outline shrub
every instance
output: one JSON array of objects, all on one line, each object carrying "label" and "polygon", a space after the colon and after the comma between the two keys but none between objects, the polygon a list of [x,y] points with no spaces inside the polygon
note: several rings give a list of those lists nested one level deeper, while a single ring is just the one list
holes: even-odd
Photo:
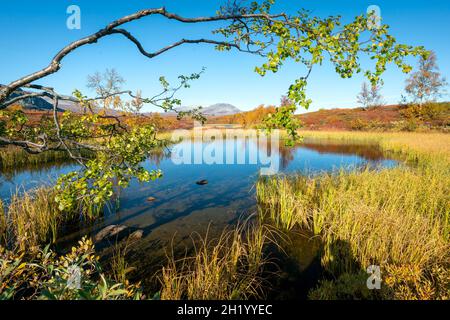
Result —
[{"label": "shrub", "polygon": [[366,130],[368,127],[369,123],[365,120],[358,118],[350,122],[350,127],[352,130],[361,131]]},{"label": "shrub", "polygon": [[400,110],[402,116],[407,119],[414,119],[424,121],[428,121],[437,119],[442,116],[448,113],[449,109],[449,105],[446,103],[439,103],[429,102],[421,105],[417,104],[411,104],[407,106]]},{"label": "shrub", "polygon": [[141,299],[140,287],[127,284],[114,282],[103,274],[91,240],[84,238],[67,254],[59,257],[47,247],[34,253],[19,251],[13,251],[0,247],[0,299],[40,299],[63,300],[84,300]]}]

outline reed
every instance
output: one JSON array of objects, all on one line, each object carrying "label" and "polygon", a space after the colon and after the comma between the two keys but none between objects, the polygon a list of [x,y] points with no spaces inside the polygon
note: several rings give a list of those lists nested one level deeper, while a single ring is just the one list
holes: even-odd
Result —
[{"label": "reed", "polygon": [[63,215],[58,209],[55,199],[55,194],[52,188],[41,187],[33,190],[15,194],[12,198],[7,210],[7,214],[11,230],[15,240],[21,249],[32,248],[49,242],[54,243],[57,238],[58,228],[63,219]]},{"label": "reed", "polygon": [[[346,141],[362,140],[373,143],[377,139],[381,148],[387,152],[395,152],[407,161],[413,161],[417,166],[401,166],[391,169],[373,170],[369,168],[361,171],[347,172],[343,171],[314,177],[295,176],[260,179],[257,184],[257,195],[261,216],[269,218],[276,226],[289,230],[296,225],[310,230],[322,238],[324,246],[322,257],[322,265],[335,276],[343,274],[355,274],[373,264],[381,266],[387,270],[387,279],[392,283],[399,283],[398,270],[409,269],[414,266],[422,278],[418,283],[428,283],[433,279],[445,279],[439,283],[433,282],[435,291],[440,293],[431,297],[441,297],[449,295],[440,289],[449,284],[450,274],[449,216],[450,212],[450,177],[449,154],[450,136],[438,134],[423,137],[419,134],[407,134],[339,133],[319,133],[315,136]],[[413,291],[419,296],[418,292],[424,288],[412,290],[407,296],[398,293],[406,291],[405,287],[397,286],[391,297],[402,298],[414,296]],[[443,276],[437,276],[433,270],[443,270]]]},{"label": "reed", "polygon": [[0,149],[0,169],[10,169],[14,168],[23,167],[40,168],[44,164],[71,160],[69,156],[66,152],[62,151],[52,151],[44,152],[40,154],[29,154],[24,150],[20,148],[16,147],[8,147]]},{"label": "reed", "polygon": [[123,243],[116,243],[114,247],[112,257],[110,261],[111,274],[112,278],[115,282],[124,284],[128,286],[128,277],[129,273],[133,271],[135,268],[130,266],[127,260],[127,255],[129,251],[129,246],[130,244],[128,239]]},{"label": "reed", "polygon": [[[278,228],[284,231],[291,231],[296,225],[307,223],[304,219],[305,215],[299,214],[299,210],[303,208],[300,202],[302,200],[296,197],[297,191],[295,189],[294,182],[287,179],[267,179],[263,178],[258,180],[256,186],[257,193],[256,194],[258,203],[260,204],[259,209],[260,218],[263,222],[268,220]],[[276,197],[272,196],[276,193]]]},{"label": "reed", "polygon": [[343,131],[300,131],[299,133],[304,139],[322,141],[327,141],[345,143],[362,143],[379,145],[383,151],[395,153],[403,157],[404,160],[410,160],[419,161],[424,164],[432,164],[443,159],[443,161],[450,162],[450,135],[443,133],[426,133],[404,132],[365,132]]},{"label": "reed", "polygon": [[173,257],[169,257],[169,263],[162,269],[160,277],[161,288],[161,299],[174,300],[186,299],[199,300],[221,300],[259,298],[263,296],[261,272],[266,261],[263,255],[263,248],[268,239],[267,230],[262,226],[256,226],[240,225],[230,231],[225,230],[218,238],[208,239],[208,235],[204,238],[200,238],[196,247],[194,256],[176,261]]}]

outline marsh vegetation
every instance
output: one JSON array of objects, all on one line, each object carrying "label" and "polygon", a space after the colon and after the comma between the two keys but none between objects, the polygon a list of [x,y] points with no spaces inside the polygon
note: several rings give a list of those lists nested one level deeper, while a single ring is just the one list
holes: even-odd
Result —
[{"label": "marsh vegetation", "polygon": [[[343,145],[342,152],[360,153],[364,144],[381,153],[367,153],[369,157],[376,158],[383,154],[393,156],[402,164],[392,167],[357,167],[312,174],[286,173],[276,177],[260,177],[255,185],[255,206],[246,213],[256,212],[251,218],[241,216],[211,229],[207,222],[193,234],[185,234],[183,242],[176,242],[178,231],[165,231],[169,237],[159,249],[161,261],[148,267],[151,272],[142,273],[142,261],[135,260],[143,240],[122,240],[95,253],[93,242],[78,244],[76,238],[62,246],[57,240],[68,234],[67,226],[72,225],[71,231],[82,226],[83,215],[80,210],[61,212],[54,200],[56,190],[50,187],[41,187],[16,194],[2,204],[3,213],[0,222],[2,249],[2,297],[27,298],[77,298],[81,294],[64,290],[57,294],[48,285],[54,281],[65,281],[61,274],[40,274],[34,265],[53,263],[43,259],[43,254],[63,260],[72,252],[87,250],[89,259],[99,260],[103,266],[80,260],[74,263],[90,270],[85,279],[93,291],[89,294],[100,294],[96,284],[105,286],[105,298],[118,287],[117,298],[196,299],[300,298],[323,299],[449,299],[449,230],[450,142],[447,134],[334,132],[302,132],[306,145],[313,144],[318,152],[326,152],[323,148],[329,144],[331,152],[336,152],[336,145]],[[382,290],[368,290],[366,283],[368,276],[366,270],[369,265],[381,266],[382,274]],[[282,288],[301,286],[289,292]]]}]

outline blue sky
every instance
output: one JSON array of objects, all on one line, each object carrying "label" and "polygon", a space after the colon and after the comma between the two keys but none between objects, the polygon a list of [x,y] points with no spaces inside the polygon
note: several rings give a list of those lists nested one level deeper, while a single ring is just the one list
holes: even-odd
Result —
[{"label": "blue sky", "polygon": [[[205,45],[187,45],[150,60],[140,55],[133,45],[120,36],[111,36],[94,45],[86,46],[73,53],[64,60],[62,70],[40,82],[54,87],[62,93],[70,93],[76,88],[91,94],[85,87],[87,74],[113,67],[127,80],[126,87],[133,90],[141,89],[146,96],[159,91],[158,79],[161,74],[174,81],[178,75],[200,71],[202,67],[206,67],[206,73],[188,89],[178,95],[186,106],[199,105],[206,106],[219,102],[231,103],[244,110],[249,110],[261,104],[276,104],[292,82],[303,74],[303,68],[294,64],[288,64],[279,72],[262,78],[252,70],[263,62],[261,58],[243,53],[233,52],[216,52],[213,47]],[[207,0],[173,0],[169,1],[149,0],[108,1],[104,0],[10,1],[0,0],[0,83],[6,83],[46,66],[52,57],[63,47],[72,41],[97,31],[112,20],[141,9],[165,6],[169,10],[185,16],[213,15],[223,1]],[[415,45],[422,45],[436,52],[442,74],[448,78],[450,71],[450,0],[371,0],[279,0],[275,10],[294,13],[301,8],[309,9],[317,16],[342,15],[345,21],[350,21],[353,17],[366,11],[369,5],[378,5],[381,9],[383,22],[391,26],[391,33],[399,42]],[[308,95],[314,101],[311,110],[323,108],[356,107],[356,96],[364,79],[361,74],[345,80],[337,76],[330,65],[325,64],[320,68],[315,68],[309,82]],[[212,37],[209,32],[217,26],[213,24],[186,25],[158,17],[149,17],[126,26],[142,41],[145,48],[152,51],[184,37],[197,38],[204,36]],[[382,92],[387,102],[398,102],[404,87],[405,76],[392,65],[384,76],[385,85]],[[74,4],[81,8],[81,30],[66,29],[67,7]]]}]

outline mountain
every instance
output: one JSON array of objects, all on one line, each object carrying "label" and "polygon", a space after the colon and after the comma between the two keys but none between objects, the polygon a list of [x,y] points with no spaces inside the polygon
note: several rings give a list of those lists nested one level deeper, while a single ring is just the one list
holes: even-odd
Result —
[{"label": "mountain", "polygon": [[[53,110],[53,100],[47,97],[33,97],[22,100],[20,103],[25,110],[33,110],[48,111]],[[81,111],[79,104],[75,102],[67,100],[60,100],[58,103],[58,111],[61,112],[66,111],[70,111],[76,113]],[[21,89],[17,89],[15,93],[11,94],[10,98],[14,98],[21,95],[30,93],[32,92],[25,91]],[[116,111],[111,109],[107,109],[106,114],[109,115],[116,115],[119,113]],[[94,107],[93,110],[96,113],[103,109],[98,108]],[[0,89],[2,86],[0,84]]]},{"label": "mountain", "polygon": [[[224,116],[236,114],[242,112],[241,110],[234,106],[230,104],[224,103],[218,103],[201,109],[201,113],[206,116]],[[22,99],[22,104],[25,109],[34,110],[53,110],[53,103],[51,99],[46,97],[33,97],[23,100]],[[60,100],[58,106],[58,111],[66,111],[79,112],[80,108],[78,104],[72,101]],[[15,97],[19,95],[29,93],[29,92],[18,89],[18,93],[13,94],[11,97]],[[188,111],[194,109],[194,107],[182,107],[177,109],[180,111]],[[108,110],[106,114],[116,114],[116,110]],[[98,112],[97,108],[94,108],[94,112]]]},{"label": "mountain", "polygon": [[[22,106],[26,109],[37,110],[51,110],[53,109],[53,105],[50,101],[49,99],[45,99],[42,97],[30,97],[32,98],[28,98],[21,101]],[[20,89],[19,89],[15,91],[17,92],[11,94],[9,98],[13,98],[29,93]],[[4,86],[0,85],[0,89]]]},{"label": "mountain", "polygon": [[220,116],[231,115],[236,114],[242,112],[241,110],[234,106],[230,104],[224,103],[217,103],[201,110],[204,115],[211,116]]},{"label": "mountain", "polygon": [[[239,113],[243,112],[242,111],[236,107],[230,104],[224,103],[218,103],[201,109],[200,111],[203,115],[208,116],[222,116],[231,115]],[[178,111],[189,111],[197,107],[180,107],[182,108],[177,108]]]}]

